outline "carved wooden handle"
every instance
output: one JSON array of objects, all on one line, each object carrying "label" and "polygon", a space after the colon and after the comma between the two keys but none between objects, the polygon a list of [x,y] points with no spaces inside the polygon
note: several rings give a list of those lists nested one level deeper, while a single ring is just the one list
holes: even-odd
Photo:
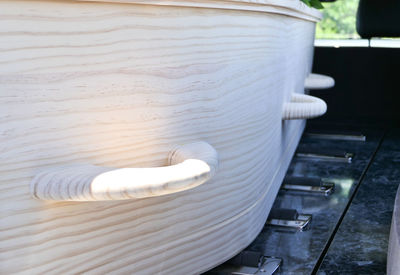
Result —
[{"label": "carved wooden handle", "polygon": [[335,85],[335,81],[332,77],[324,75],[318,74],[311,74],[305,79],[304,88],[307,89],[312,90],[316,90],[327,89],[332,87]]},{"label": "carved wooden handle", "polygon": [[42,200],[65,201],[93,201],[120,200],[151,197],[174,193],[193,188],[204,183],[214,175],[218,166],[218,155],[216,151],[212,146],[205,142],[200,141],[179,147],[171,152],[168,159],[171,166],[150,168],[127,168],[115,169],[88,165],[78,166],[53,171],[49,171],[38,174],[31,183],[31,192],[34,197]]},{"label": "carved wooden handle", "polygon": [[303,94],[293,93],[291,97],[291,101],[284,104],[283,113],[283,120],[303,119],[307,119],[317,117],[322,115],[326,112],[327,108],[325,101],[316,97],[311,96]]}]

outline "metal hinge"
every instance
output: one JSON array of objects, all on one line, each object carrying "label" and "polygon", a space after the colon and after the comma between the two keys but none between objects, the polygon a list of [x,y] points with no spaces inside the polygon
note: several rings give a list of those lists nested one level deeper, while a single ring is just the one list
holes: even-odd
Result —
[{"label": "metal hinge", "polygon": [[314,194],[321,194],[327,196],[333,193],[335,186],[336,185],[332,182],[323,181],[321,178],[301,177],[286,177],[282,185],[281,189],[287,191],[292,191],[309,193]]}]

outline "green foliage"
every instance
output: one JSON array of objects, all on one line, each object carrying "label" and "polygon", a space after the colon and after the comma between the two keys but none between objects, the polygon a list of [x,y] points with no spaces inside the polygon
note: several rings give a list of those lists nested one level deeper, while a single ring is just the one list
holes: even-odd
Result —
[{"label": "green foliage", "polygon": [[325,3],[325,7],[323,11],[324,17],[322,21],[317,24],[316,35],[316,39],[352,39],[359,38],[358,34],[357,34],[355,25],[356,23],[356,14],[359,0],[339,0],[332,3]]},{"label": "green foliage", "polygon": [[319,0],[300,0],[309,6],[315,8],[319,9],[323,9],[324,7]]}]

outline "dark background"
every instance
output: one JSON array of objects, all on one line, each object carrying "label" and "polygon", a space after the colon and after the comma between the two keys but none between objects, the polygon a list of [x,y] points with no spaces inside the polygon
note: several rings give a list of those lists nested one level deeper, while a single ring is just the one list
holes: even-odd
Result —
[{"label": "dark background", "polygon": [[335,87],[327,90],[319,90],[311,91],[311,94],[319,97],[325,100],[328,105],[328,110],[325,116],[316,120],[320,122],[332,120],[345,120],[362,121],[366,122],[399,124],[400,118],[400,48],[394,48],[344,47],[339,48],[329,47],[316,47],[315,52],[313,68],[313,72],[332,76],[335,80]]}]

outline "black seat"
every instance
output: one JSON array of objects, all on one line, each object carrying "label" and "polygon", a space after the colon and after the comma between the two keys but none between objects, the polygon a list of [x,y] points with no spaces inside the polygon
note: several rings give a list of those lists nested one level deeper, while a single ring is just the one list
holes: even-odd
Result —
[{"label": "black seat", "polygon": [[356,25],[357,31],[362,38],[381,37],[400,37],[400,0],[360,0],[357,13],[357,21]]}]

